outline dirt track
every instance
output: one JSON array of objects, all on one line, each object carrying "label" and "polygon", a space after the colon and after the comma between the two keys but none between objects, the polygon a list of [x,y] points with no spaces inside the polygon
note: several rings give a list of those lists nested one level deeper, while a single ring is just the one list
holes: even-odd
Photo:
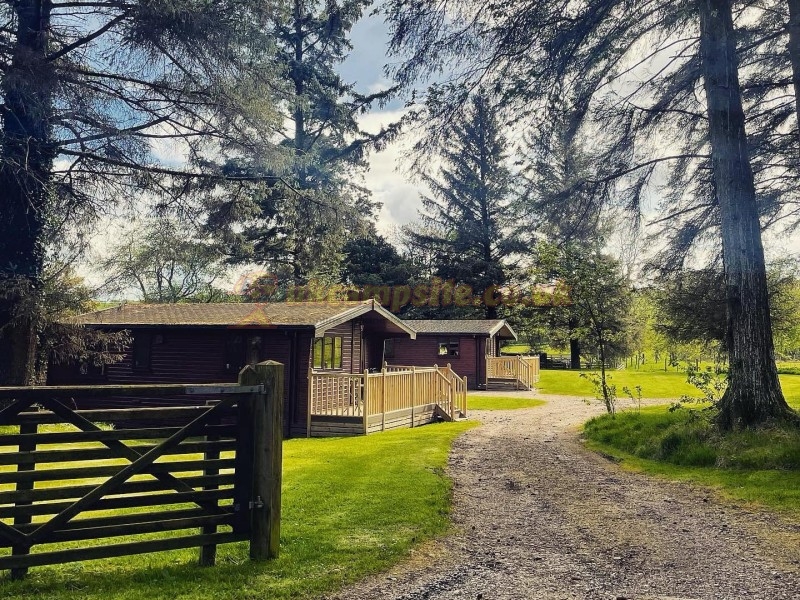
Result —
[{"label": "dirt track", "polygon": [[800,599],[800,523],[791,523],[771,513],[721,502],[705,490],[622,471],[617,465],[583,448],[576,426],[602,409],[572,397],[552,397],[546,406],[525,410],[472,413],[484,426],[471,430],[456,441],[449,465],[454,480],[454,535],[417,550],[409,560],[392,571],[367,580],[332,597],[344,599],[362,599],[584,599]]}]

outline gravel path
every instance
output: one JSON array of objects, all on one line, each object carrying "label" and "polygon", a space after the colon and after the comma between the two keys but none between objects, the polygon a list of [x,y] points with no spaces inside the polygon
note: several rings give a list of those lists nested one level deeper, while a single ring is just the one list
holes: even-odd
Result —
[{"label": "gravel path", "polygon": [[457,439],[449,464],[454,483],[454,535],[416,550],[410,559],[390,572],[364,581],[332,597],[342,599],[549,599],[800,599],[800,525],[767,512],[724,503],[702,489],[622,471],[616,464],[583,448],[576,426],[603,408],[572,397],[548,397],[546,406],[526,410],[474,412],[471,416],[484,424]]}]

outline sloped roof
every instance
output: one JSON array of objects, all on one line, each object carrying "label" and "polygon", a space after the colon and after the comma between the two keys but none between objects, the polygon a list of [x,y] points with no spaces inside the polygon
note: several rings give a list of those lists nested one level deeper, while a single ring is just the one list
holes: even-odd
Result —
[{"label": "sloped roof", "polygon": [[80,315],[71,319],[72,323],[89,326],[130,327],[158,326],[233,327],[264,328],[281,327],[313,327],[318,336],[333,327],[369,312],[375,312],[414,338],[416,333],[411,327],[372,300],[360,301],[246,303],[154,304],[127,303],[114,307]]},{"label": "sloped roof", "polygon": [[498,336],[502,339],[517,339],[517,335],[504,319],[488,319],[486,320],[408,320],[404,321],[411,326],[420,334],[452,334]]}]

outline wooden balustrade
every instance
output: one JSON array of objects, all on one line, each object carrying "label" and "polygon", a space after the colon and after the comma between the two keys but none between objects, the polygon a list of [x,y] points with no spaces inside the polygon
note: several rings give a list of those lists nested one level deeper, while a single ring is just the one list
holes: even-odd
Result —
[{"label": "wooden balustrade", "polygon": [[380,372],[357,374],[309,371],[309,407],[307,429],[307,436],[366,433],[404,426],[414,426],[440,418],[452,419],[466,415],[466,378],[459,377],[449,365],[445,367],[385,366]]},{"label": "wooden balustrade", "polygon": [[503,356],[499,357],[486,357],[486,367],[487,384],[492,379],[512,380],[517,387],[522,386],[528,389],[533,389],[534,385],[539,381],[540,373],[540,362],[538,356]]}]

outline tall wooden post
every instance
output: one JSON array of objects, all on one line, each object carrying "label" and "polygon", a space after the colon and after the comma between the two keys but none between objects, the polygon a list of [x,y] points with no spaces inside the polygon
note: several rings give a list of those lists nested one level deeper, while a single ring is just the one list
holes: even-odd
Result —
[{"label": "tall wooden post", "polygon": [[385,366],[382,370],[382,386],[381,409],[382,416],[381,419],[381,431],[385,431],[385,426],[386,406],[385,408],[386,400],[386,369]]},{"label": "tall wooden post", "polygon": [[250,556],[254,561],[278,557],[280,536],[283,425],[284,365],[273,361],[265,361],[244,369],[239,376],[239,385],[263,385],[263,393],[255,395],[251,404],[250,413],[253,430],[253,473],[250,505],[251,511]]},{"label": "tall wooden post", "polygon": [[362,408],[363,416],[363,421],[364,435],[368,435],[369,399],[370,401],[369,392],[369,370],[365,369],[363,373],[363,390],[362,394],[363,410]]},{"label": "tall wooden post", "polygon": [[417,384],[416,371],[416,367],[412,365],[411,370],[411,427],[414,427],[416,399],[416,390]]},{"label": "tall wooden post", "polygon": [[307,402],[307,426],[306,437],[311,438],[312,413],[314,396],[314,385],[313,368],[309,367],[307,383],[308,387]]}]

